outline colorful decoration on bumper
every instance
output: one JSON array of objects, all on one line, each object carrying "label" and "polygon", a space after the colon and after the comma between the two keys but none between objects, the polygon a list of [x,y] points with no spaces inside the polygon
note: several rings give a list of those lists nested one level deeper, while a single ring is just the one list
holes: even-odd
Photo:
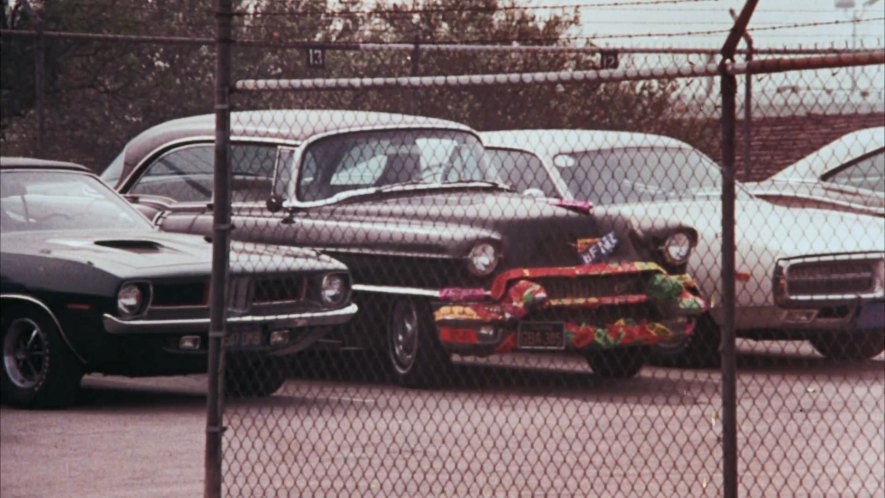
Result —
[{"label": "colorful decoration on bumper", "polygon": [[458,302],[469,301],[476,301],[484,299],[487,294],[484,288],[448,288],[440,290],[439,297],[445,300]]},{"label": "colorful decoration on bumper", "polygon": [[[624,346],[651,345],[666,341],[678,335],[660,322],[637,321],[630,319],[620,319],[615,322],[602,326],[584,324],[566,323],[566,341],[575,349],[605,349]],[[495,353],[506,353],[518,349],[517,336],[515,332],[505,337],[495,350]]]},{"label": "colorful decoration on bumper", "polygon": [[604,348],[627,345],[652,344],[666,340],[674,336],[673,332],[665,326],[659,323],[646,321],[638,322],[631,319],[622,319],[602,327],[590,325],[567,324],[566,329],[574,346],[581,349],[589,346],[593,343]]},{"label": "colorful decoration on bumper", "polygon": [[591,211],[593,206],[591,202],[587,201],[583,201],[562,199],[557,199],[550,202],[551,205],[564,208],[584,214],[589,214]]},{"label": "colorful decoration on bumper", "polygon": [[[481,325],[495,324],[511,331],[503,336],[495,349],[496,354],[511,351],[518,347],[514,322],[530,316],[533,311],[544,309],[569,309],[641,304],[650,301],[684,317],[696,316],[707,309],[707,303],[699,294],[695,281],[688,275],[669,275],[657,264],[650,262],[630,262],[626,263],[599,263],[569,267],[524,268],[505,271],[496,278],[490,290],[453,288],[440,291],[440,297],[447,301],[438,305],[433,314],[441,332],[441,339],[447,342],[472,343],[479,338],[476,332]],[[692,318],[683,318],[680,324],[668,322],[662,323],[622,318],[607,324],[564,322],[567,347],[576,349],[593,348],[608,348],[629,345],[650,345],[692,333],[696,321]],[[531,279],[536,278],[559,278],[568,279],[620,274],[646,274],[646,292],[639,294],[619,294],[607,296],[568,296],[551,299],[542,285]]]},{"label": "colorful decoration on bumper", "polygon": [[472,303],[474,304],[454,305],[445,305],[438,308],[434,313],[435,322],[456,321],[467,321],[487,323],[506,320],[506,316],[501,306],[492,304],[486,304]]},{"label": "colorful decoration on bumper", "polygon": [[491,299],[498,300],[502,298],[513,280],[547,277],[555,277],[574,278],[578,277],[647,272],[666,273],[662,267],[652,262],[643,262],[623,262],[597,263],[590,265],[584,265],[565,267],[521,268],[508,270],[498,275],[492,284],[489,296]]},{"label": "colorful decoration on bumper", "polygon": [[683,285],[679,279],[670,276],[662,273],[658,273],[651,276],[647,284],[647,293],[651,299],[660,304],[674,303],[680,298],[684,289]]},{"label": "colorful decoration on bumper", "polygon": [[548,297],[545,289],[539,284],[526,280],[520,280],[512,285],[508,291],[509,302],[501,304],[506,313],[516,318],[522,318],[527,315],[530,309],[542,307],[547,303]]}]

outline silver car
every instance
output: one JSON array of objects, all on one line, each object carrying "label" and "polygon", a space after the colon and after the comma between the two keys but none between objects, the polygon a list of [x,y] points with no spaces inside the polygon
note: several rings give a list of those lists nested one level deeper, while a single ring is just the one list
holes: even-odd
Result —
[{"label": "silver car", "polygon": [[885,217],[885,127],[876,127],[849,133],[819,149],[764,181],[747,185],[754,195],[779,205],[833,209]]},{"label": "silver car", "polygon": [[[885,219],[835,211],[786,208],[759,200],[738,184],[736,207],[737,260],[736,329],[740,336],[758,339],[808,339],[821,354],[835,359],[861,359],[875,356],[885,348],[885,282]],[[634,225],[641,229],[653,228],[655,224],[678,220],[693,227],[699,235],[686,267],[711,303],[710,314],[688,343],[677,348],[684,363],[715,363],[722,312],[720,304],[721,244],[721,177],[718,165],[703,153],[682,142],[668,137],[634,133],[576,130],[519,130],[481,133],[490,159],[500,168],[502,179],[527,194],[593,202],[595,212],[617,212],[629,215]]]}]

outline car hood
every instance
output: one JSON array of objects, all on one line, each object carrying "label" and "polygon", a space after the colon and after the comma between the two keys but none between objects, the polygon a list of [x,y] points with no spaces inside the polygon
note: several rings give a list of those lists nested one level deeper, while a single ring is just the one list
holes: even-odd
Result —
[{"label": "car hood", "polygon": [[[50,232],[4,232],[0,246],[5,257],[22,256],[86,266],[117,276],[131,278],[142,276],[160,277],[203,274],[208,276],[211,272],[212,245],[207,238],[186,234],[137,230],[101,230],[86,234],[76,231],[57,230]],[[279,248],[253,244],[233,244],[230,260],[231,272],[280,270],[344,269],[343,265],[312,250],[291,248]]]},{"label": "car hood", "polygon": [[[500,247],[503,253],[501,269],[530,266],[572,266],[580,261],[576,250],[577,240],[598,238],[615,231],[619,242],[608,260],[635,260],[637,254],[629,220],[619,215],[583,211],[578,207],[557,206],[555,201],[498,191],[438,190],[432,191],[426,189],[348,199],[334,204],[296,208],[289,216],[284,213],[271,214],[263,205],[237,206],[233,221],[237,227],[232,234],[235,239],[282,245],[312,247],[346,260],[345,255],[404,257],[426,259],[462,259],[478,242],[489,242]],[[162,218],[162,229],[174,232],[211,234],[211,213],[180,210]]]},{"label": "car hood", "polygon": [[301,218],[303,225],[312,227],[313,239],[321,245],[336,245],[368,251],[421,254],[440,257],[463,258],[478,241],[489,241],[503,246],[503,267],[569,265],[577,264],[576,239],[598,238],[612,231],[616,232],[621,243],[611,257],[615,259],[634,259],[636,253],[628,234],[631,227],[623,218],[612,218],[556,205],[551,201],[510,193],[477,191],[441,191],[407,195],[394,195],[348,202],[315,210]]},{"label": "car hood", "polygon": [[[816,254],[867,251],[882,251],[885,238],[885,220],[865,216],[827,210],[786,208],[758,200],[746,199],[737,201],[735,208],[736,241],[739,257],[744,250],[762,251],[771,256],[779,258]],[[627,215],[639,229],[654,225],[662,220],[672,219],[684,221],[697,229],[700,237],[710,244],[721,239],[721,202],[717,199],[677,202],[612,206],[605,209]]]}]

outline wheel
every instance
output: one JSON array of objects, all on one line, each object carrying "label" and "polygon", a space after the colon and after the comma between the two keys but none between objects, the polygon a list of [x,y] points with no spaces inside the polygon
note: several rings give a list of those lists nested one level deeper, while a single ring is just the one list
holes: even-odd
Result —
[{"label": "wheel", "polygon": [[721,333],[718,326],[710,315],[707,313],[699,317],[693,333],[689,336],[678,341],[658,344],[651,348],[651,362],[658,365],[694,368],[718,368],[721,364],[721,356],[719,352],[719,347],[721,340]]},{"label": "wheel", "polygon": [[868,359],[876,356],[885,349],[885,331],[881,330],[875,331],[856,331],[836,333],[826,333],[809,339],[812,345],[819,353],[828,358],[836,360],[855,361]]},{"label": "wheel", "polygon": [[8,308],[2,319],[2,344],[3,360],[1,385],[3,401],[15,405],[30,408],[59,408],[73,404],[83,373],[80,363],[64,342],[54,322],[41,310],[28,306],[13,305]]},{"label": "wheel", "polygon": [[413,299],[398,299],[392,305],[386,334],[387,354],[395,380],[398,384],[411,387],[431,387],[441,385],[451,377],[451,364],[449,356],[441,346],[427,304]]},{"label": "wheel", "polygon": [[640,370],[644,364],[647,354],[647,349],[643,347],[625,347],[610,349],[589,351],[586,355],[586,359],[591,369],[598,375],[605,378],[627,378],[635,376]]},{"label": "wheel", "polygon": [[266,397],[272,395],[281,388],[286,379],[286,363],[283,358],[249,354],[228,354],[224,374],[224,383],[225,395],[234,398]]}]

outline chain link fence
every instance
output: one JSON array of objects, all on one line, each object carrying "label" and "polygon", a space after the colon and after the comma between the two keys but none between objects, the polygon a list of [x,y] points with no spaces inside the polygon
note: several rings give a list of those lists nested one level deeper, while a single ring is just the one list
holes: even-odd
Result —
[{"label": "chain link fence", "polygon": [[[220,474],[206,473],[225,495],[450,496],[557,494],[584,496],[721,496],[735,483],[740,495],[881,495],[885,490],[883,287],[885,278],[883,51],[754,52],[753,61],[721,65],[718,52],[661,49],[583,50],[452,46],[316,48],[236,46],[230,71],[230,126],[219,127],[206,96],[213,82],[206,45],[139,44],[143,60],[164,61],[180,109],[151,111],[163,85],[140,89],[137,76],[96,70],[91,77],[106,83],[94,104],[106,109],[95,125],[73,126],[74,116],[55,115],[52,106],[83,93],[48,91],[43,126],[34,114],[4,122],[4,153],[39,154],[89,163],[164,229],[233,239],[230,266],[249,267],[251,249],[267,244],[312,248],[347,265],[350,274],[338,279],[304,277],[285,282],[226,281],[224,314],[231,317],[258,303],[298,300],[318,314],[355,303],[360,311],[345,325],[310,324],[287,330],[228,330],[224,337],[217,417],[206,424],[220,436]],[[723,131],[722,74],[738,76],[733,148]],[[122,41],[68,41],[76,54],[128,52]],[[724,267],[723,210],[734,213],[734,268]],[[264,357],[249,349],[271,342],[292,344],[286,355]],[[214,173],[220,152],[231,166],[220,193]],[[738,180],[733,205],[722,201],[731,171]],[[719,353],[731,330],[736,337],[736,356]],[[230,227],[216,217],[223,198],[229,198]],[[730,320],[723,295],[730,276],[734,287]],[[4,65],[9,44],[32,42],[4,35]],[[181,67],[193,73],[187,86],[177,83]]]}]

